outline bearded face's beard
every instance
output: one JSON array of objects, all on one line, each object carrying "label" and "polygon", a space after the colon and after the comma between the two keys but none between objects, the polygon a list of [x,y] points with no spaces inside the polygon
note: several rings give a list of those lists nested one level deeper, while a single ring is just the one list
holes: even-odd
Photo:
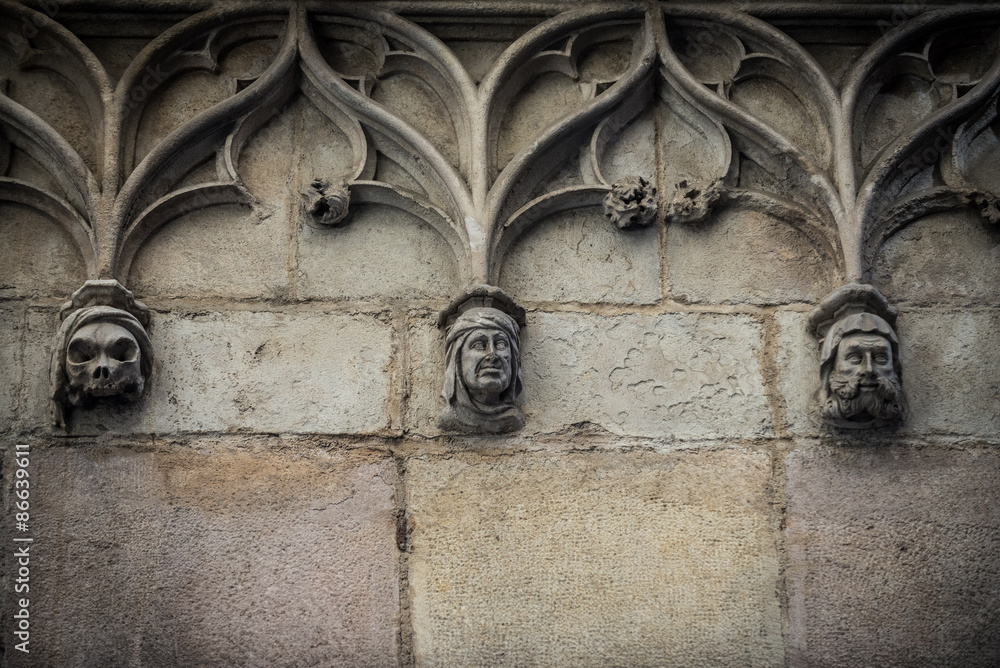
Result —
[{"label": "bearded face's beard", "polygon": [[830,393],[821,412],[824,418],[839,420],[865,420],[869,418],[891,421],[902,417],[903,409],[900,400],[901,386],[899,381],[895,376],[889,377],[881,376],[877,377],[877,388],[860,388],[861,377],[851,375],[839,375],[832,372],[829,378]]}]

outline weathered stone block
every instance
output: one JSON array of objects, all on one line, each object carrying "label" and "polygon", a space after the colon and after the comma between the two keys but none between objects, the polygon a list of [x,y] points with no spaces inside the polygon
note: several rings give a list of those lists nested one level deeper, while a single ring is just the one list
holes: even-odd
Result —
[{"label": "weathered stone block", "polygon": [[903,367],[903,389],[909,403],[909,413],[904,425],[905,430],[919,435],[933,432],[951,434],[971,434],[996,439],[1000,434],[1000,313],[993,311],[940,312],[902,310],[897,327],[899,334]]},{"label": "weathered stone block", "polygon": [[[9,666],[214,665],[272,666],[276,665],[395,666],[398,609],[397,550],[395,543],[394,468],[391,458],[362,452],[313,456],[227,450],[208,440],[168,454],[96,447],[74,448],[36,446],[30,454],[31,504],[30,592],[19,594],[30,599],[31,654],[7,650]],[[4,617],[11,620],[14,596],[12,579],[5,578]],[[7,455],[5,478],[13,471],[12,456]],[[10,573],[13,549],[3,554]]]},{"label": "weathered stone block", "polygon": [[[151,432],[250,430],[268,432],[372,433],[388,428],[387,404],[391,385],[390,363],[393,346],[391,325],[378,315],[304,312],[296,313],[235,311],[229,312],[154,315],[150,333],[156,358],[153,374],[141,400],[127,406],[102,406],[74,411],[72,428],[76,434],[108,430],[122,433]],[[29,341],[25,355],[33,389],[34,406],[27,419],[36,427],[47,422],[48,398],[48,358],[57,320],[53,313],[36,311],[29,316]]]},{"label": "weathered stone block", "polygon": [[[586,421],[618,434],[657,437],[696,438],[717,435],[754,437],[770,433],[772,423],[763,390],[759,360],[761,327],[747,316],[686,315],[606,317],[576,314],[535,312],[528,315],[528,324],[522,334],[522,370],[525,387],[520,399],[527,418],[526,430],[550,432]],[[407,429],[414,433],[430,435],[440,433],[435,423],[444,405],[439,398],[443,384],[444,350],[443,336],[429,316],[413,315],[408,326],[409,386],[406,415]]]},{"label": "weathered stone block", "polygon": [[777,586],[779,569],[768,512],[769,456],[747,451],[722,451],[665,455],[645,453],[548,456],[413,458],[406,463],[408,512],[413,526],[410,583],[415,658],[418,666],[720,666],[784,666]]},{"label": "weathered stone block", "polygon": [[656,109],[650,108],[638,116],[609,141],[601,155],[601,167],[603,176],[608,183],[613,183],[628,176],[634,175],[642,177],[654,185],[656,181]]},{"label": "weathered stone block", "polygon": [[776,338],[777,348],[775,358],[777,374],[777,388],[783,405],[786,427],[792,434],[816,434],[825,429],[820,418],[816,395],[820,386],[820,343],[808,330],[809,312],[776,311],[774,317],[778,330]]},{"label": "weathered stone block", "polygon": [[8,432],[12,427],[17,416],[23,375],[22,346],[22,336],[24,328],[24,309],[15,304],[1,304],[0,309],[0,432]]},{"label": "weathered stone block", "polygon": [[441,433],[436,424],[438,416],[445,406],[444,401],[440,397],[442,392],[445,363],[445,345],[443,333],[436,326],[436,319],[433,314],[419,313],[411,313],[407,325],[407,343],[409,358],[407,368],[409,391],[407,398],[404,419],[406,432],[423,435],[436,435]]},{"label": "weathered stone block", "polygon": [[[101,140],[97,131],[102,119],[92,117],[86,105],[82,104],[79,92],[70,78],[56,71],[44,68],[23,68],[17,66],[17,57],[12,50],[6,49],[0,60],[0,65],[8,82],[5,86],[5,94],[12,100],[33,112],[60,134],[80,156],[91,171],[95,170],[99,160]],[[12,26],[12,33],[25,32],[22,22],[21,30],[14,31]],[[36,27],[30,24],[26,32],[30,33]]]},{"label": "weathered stone block", "polygon": [[1000,543],[1000,511],[995,501],[1000,491],[1000,458],[993,452],[952,449],[937,450],[876,447],[850,450],[840,448],[801,450],[788,455],[788,580],[790,665],[835,667],[890,666],[996,666],[996,640],[1000,635],[1000,571],[997,560]]},{"label": "weathered stone block", "polygon": [[[174,296],[223,295],[235,298],[287,298],[290,290],[287,263],[290,227],[285,199],[289,196],[287,183],[291,165],[293,119],[287,114],[278,117],[260,129],[247,146],[240,159],[241,173],[250,191],[262,202],[253,210],[239,206],[217,206],[195,210],[170,223],[155,233],[138,252],[132,265],[129,287],[139,296]],[[214,181],[216,177],[213,169],[201,181]]]},{"label": "weathered stone block", "polygon": [[667,259],[670,293],[675,298],[689,302],[778,304],[801,301],[818,301],[835,286],[832,261],[809,241],[805,235],[791,226],[765,214],[747,210],[724,209],[714,213],[705,223],[694,225],[669,225],[667,241]]},{"label": "weathered stone block", "polygon": [[[902,433],[975,435],[994,439],[1000,431],[1000,359],[1000,314],[989,311],[968,312],[910,311],[903,309],[896,326],[901,348],[903,394],[907,403],[907,414],[902,426]],[[777,312],[775,318],[779,327],[777,356],[778,389],[784,404],[786,425],[790,432],[803,435],[831,432],[818,417],[816,394],[819,387],[819,343],[807,332],[807,313]]]},{"label": "weathered stone block", "polygon": [[[908,311],[904,309],[897,324],[903,370],[903,394],[907,403],[907,414],[901,432],[911,434],[955,434],[995,438],[1000,431],[1000,337],[1000,314],[987,311],[948,312],[940,311]],[[778,390],[784,403],[786,427],[793,433],[805,435],[829,432],[819,418],[816,392],[819,387],[819,343],[807,332],[808,313],[779,312],[774,316],[780,330],[777,339]]]},{"label": "weathered stone block", "polygon": [[769,434],[773,424],[764,393],[760,363],[761,325],[754,319],[741,315],[681,314],[609,317],[563,313],[531,313],[524,331],[523,368],[526,386],[521,399],[528,419],[527,429],[555,431],[576,423],[590,422],[618,434],[672,438],[751,437]]},{"label": "weathered stone block", "polygon": [[247,208],[235,206],[216,206],[190,213],[174,221],[155,233],[136,255],[129,278],[129,286],[138,297],[222,295],[237,298],[283,298],[288,296],[288,277],[285,265],[287,226],[284,214],[280,212],[262,220]]},{"label": "weathered stone block", "polygon": [[656,225],[625,231],[619,230],[605,218],[600,208],[591,207],[564,212],[541,222],[516,241],[505,259],[499,284],[516,299],[524,301],[562,301],[628,303],[632,304],[655,303],[661,299],[658,229]]},{"label": "weathered stone block", "polygon": [[456,256],[446,240],[428,224],[401,210],[385,206],[354,204],[347,222],[338,227],[321,229],[310,224],[303,224],[299,236],[299,289],[302,296],[312,298],[365,298],[378,297],[393,298],[450,297],[460,289]]},{"label": "weathered stone block", "polygon": [[66,298],[82,285],[87,278],[83,257],[71,237],[59,224],[34,210],[21,205],[0,201],[0,235],[3,239],[4,260],[0,265],[0,296],[8,297],[23,296],[51,296]]},{"label": "weathered stone block", "polygon": [[890,301],[901,302],[954,304],[957,299],[996,302],[1000,297],[1000,231],[986,223],[976,211],[952,211],[928,216],[914,223],[890,238],[877,258],[873,270],[873,281]]}]

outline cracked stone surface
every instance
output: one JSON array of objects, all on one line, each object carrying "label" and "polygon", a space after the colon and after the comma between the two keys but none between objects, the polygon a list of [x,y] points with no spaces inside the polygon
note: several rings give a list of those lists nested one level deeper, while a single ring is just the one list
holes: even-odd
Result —
[{"label": "cracked stone surface", "polygon": [[528,429],[552,431],[580,422],[591,422],[611,432],[641,436],[696,438],[710,435],[754,437],[771,433],[771,418],[762,389],[762,374],[759,360],[761,327],[753,318],[739,315],[680,314],[657,316],[599,316],[563,313],[531,314],[524,336],[525,409]]},{"label": "cracked stone surface", "polygon": [[557,214],[529,231],[515,243],[502,269],[500,285],[519,301],[569,301],[635,304],[653,303],[660,298],[659,254],[658,229],[653,225],[624,233],[611,226],[596,206]]},{"label": "cracked stone surface", "polygon": [[766,214],[754,211],[723,209],[704,223],[689,225],[676,224],[668,227],[667,256],[671,294],[676,298],[698,303],[735,303],[770,304],[803,301],[817,301],[837,286],[828,261],[800,231]]}]

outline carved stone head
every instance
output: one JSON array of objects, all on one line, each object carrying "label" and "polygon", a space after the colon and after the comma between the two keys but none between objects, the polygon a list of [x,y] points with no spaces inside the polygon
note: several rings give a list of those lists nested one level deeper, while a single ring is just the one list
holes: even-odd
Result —
[{"label": "carved stone head", "polygon": [[901,371],[896,333],[885,320],[871,313],[859,313],[847,317],[837,322],[826,335],[821,355],[821,413],[823,418],[838,426],[853,428],[877,427],[893,423],[902,418],[904,413],[901,391]]},{"label": "carved stone head", "polygon": [[74,311],[64,320],[57,334],[51,365],[52,391],[56,424],[65,425],[65,418],[70,406],[83,407],[99,401],[133,401],[139,398],[151,373],[153,359],[152,348],[147,334],[141,323],[131,313],[115,307],[99,305],[85,307]]},{"label": "carved stone head", "polygon": [[515,402],[522,388],[519,348],[519,326],[515,319],[503,311],[492,307],[474,307],[466,310],[456,317],[448,329],[446,340],[446,363],[444,387],[442,394],[447,406],[439,421],[441,428],[458,431],[498,433],[516,430],[523,426],[523,414]]},{"label": "carved stone head", "polygon": [[821,384],[819,394],[820,414],[825,421],[838,427],[858,429],[878,427],[896,423],[904,417],[905,410],[901,388],[902,370],[900,361],[898,339],[892,325],[897,313],[874,287],[867,285],[848,285],[836,291],[824,301],[810,319],[816,332],[823,339],[820,358]]},{"label": "carved stone head", "polygon": [[79,327],[69,342],[66,352],[66,372],[68,380],[68,396],[70,403],[77,406],[86,404],[89,399],[119,396],[131,402],[141,395],[145,382],[141,372],[141,354],[139,345],[135,337],[127,328],[110,321],[97,321]]}]

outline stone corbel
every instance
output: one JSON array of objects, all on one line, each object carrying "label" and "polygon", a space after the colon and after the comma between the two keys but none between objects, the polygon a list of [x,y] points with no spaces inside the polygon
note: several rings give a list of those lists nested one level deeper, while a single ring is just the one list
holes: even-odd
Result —
[{"label": "stone corbel", "polygon": [[117,281],[111,280],[88,280],[60,309],[62,323],[56,335],[50,366],[51,393],[54,421],[57,426],[65,428],[72,407],[85,407],[98,402],[129,402],[137,400],[142,394],[153,367],[153,351],[146,329],[150,320],[149,308],[134,299],[133,294]]},{"label": "stone corbel", "polygon": [[466,433],[504,433],[519,430],[524,425],[524,415],[517,403],[522,387],[520,351],[520,330],[525,324],[525,311],[500,289],[486,285],[472,285],[453,300],[439,315],[438,326],[446,331],[446,363],[443,395],[446,406],[438,421],[438,426],[444,430]]},{"label": "stone corbel", "polygon": [[905,417],[905,405],[901,389],[902,375],[898,340],[894,327],[898,311],[873,286],[864,284],[848,284],[831,293],[809,317],[810,330],[821,342],[819,405],[822,419],[835,427],[854,429],[876,428],[898,424]]}]

